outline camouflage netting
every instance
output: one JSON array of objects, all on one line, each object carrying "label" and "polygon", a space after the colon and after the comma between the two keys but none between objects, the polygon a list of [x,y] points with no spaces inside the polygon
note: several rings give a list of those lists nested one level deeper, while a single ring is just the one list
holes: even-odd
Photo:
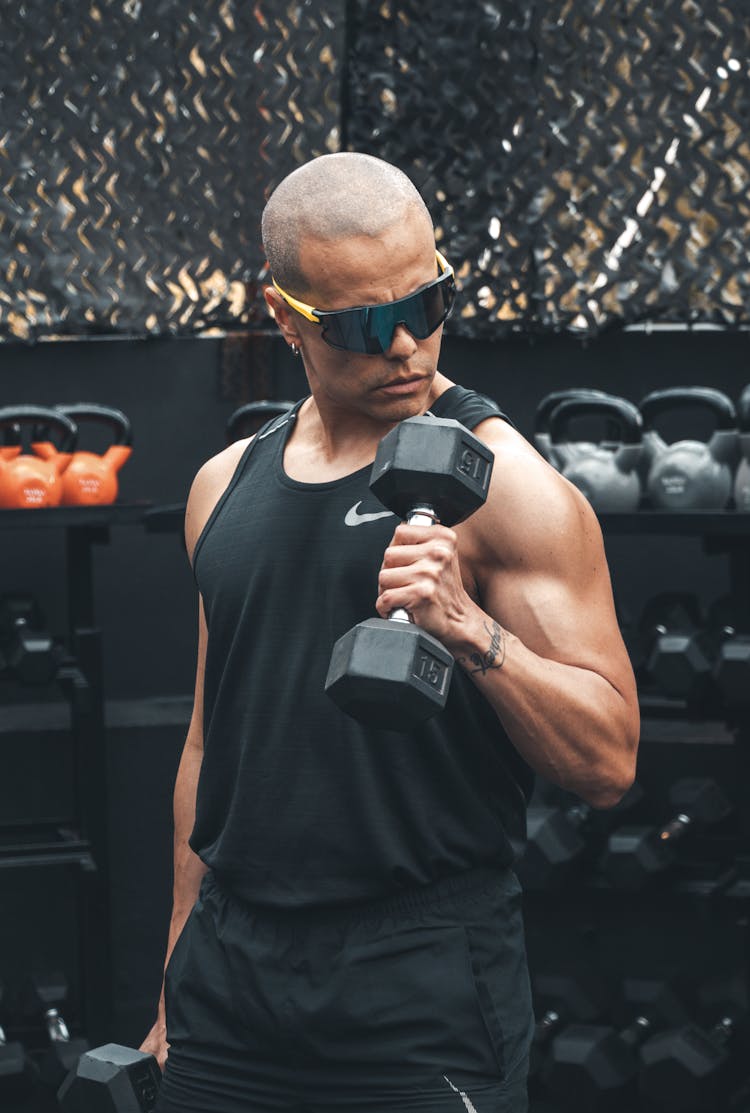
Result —
[{"label": "camouflage netting", "polygon": [[66,333],[196,334],[212,329],[257,329],[266,323],[257,285],[264,272],[258,229],[263,199],[283,174],[309,157],[345,146],[388,158],[411,174],[431,207],[440,242],[459,273],[463,299],[449,329],[471,338],[560,329],[591,336],[610,323],[660,319],[733,325],[750,323],[750,144],[748,140],[750,27],[744,3],[695,0],[482,1],[470,4],[351,0],[291,3],[167,0],[26,0],[5,14],[0,51],[0,236],[4,246],[0,285],[0,335],[7,339]]},{"label": "camouflage netting", "polygon": [[0,244],[0,332],[6,337],[32,338],[43,334],[191,334],[211,328],[245,329],[263,320],[254,280],[263,261],[258,226],[266,185],[312,155],[339,148],[340,68],[343,45],[343,0],[316,5],[208,0],[25,0],[16,8],[6,4],[0,46]]}]

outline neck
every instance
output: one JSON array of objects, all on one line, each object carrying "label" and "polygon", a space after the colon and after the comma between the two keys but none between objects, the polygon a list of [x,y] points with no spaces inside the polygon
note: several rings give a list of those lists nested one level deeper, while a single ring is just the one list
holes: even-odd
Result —
[{"label": "neck", "polygon": [[387,420],[376,419],[370,414],[334,406],[328,397],[321,398],[315,391],[303,404],[286,448],[284,462],[287,472],[294,478],[311,481],[340,478],[370,464],[375,456],[378,444],[385,434],[401,420],[424,412],[452,383],[438,372],[431,385],[430,392],[423,406]]},{"label": "neck", "polygon": [[390,407],[381,414],[339,405],[311,382],[311,396],[303,405],[300,412],[300,425],[323,449],[327,457],[333,459],[342,451],[346,452],[350,446],[358,446],[362,454],[371,459],[380,440],[400,421],[424,413],[453,383],[437,371],[426,396],[420,401],[413,399]]}]

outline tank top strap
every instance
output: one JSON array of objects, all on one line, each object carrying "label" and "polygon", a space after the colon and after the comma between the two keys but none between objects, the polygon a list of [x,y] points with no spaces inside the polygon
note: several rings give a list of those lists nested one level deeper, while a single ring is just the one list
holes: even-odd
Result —
[{"label": "tank top strap", "polygon": [[487,396],[456,384],[447,389],[431,406],[429,411],[434,417],[455,419],[471,430],[480,423],[490,417],[498,417],[513,426],[512,422],[495,401]]}]

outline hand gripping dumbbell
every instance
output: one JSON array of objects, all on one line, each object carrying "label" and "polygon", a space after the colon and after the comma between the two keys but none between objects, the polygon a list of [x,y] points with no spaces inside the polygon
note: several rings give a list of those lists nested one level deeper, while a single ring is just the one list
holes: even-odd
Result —
[{"label": "hand gripping dumbbell", "polygon": [[635,890],[646,884],[650,878],[666,870],[675,860],[675,848],[688,833],[720,822],[731,814],[732,806],[717,783],[711,779],[689,777],[678,780],[671,788],[669,794],[670,801],[677,811],[663,826],[626,826],[619,828],[610,835],[601,862],[603,872],[615,887]]},{"label": "hand gripping dumbbell", "polygon": [[748,1023],[747,998],[738,973],[735,979],[718,979],[725,984],[724,1000],[709,1000],[703,992],[699,994],[704,1010],[715,1021],[711,1027],[688,1022],[658,1033],[648,1040],[641,1049],[640,1096],[650,1113],[724,1113],[735,1106],[730,1102],[730,1097],[746,1076]]},{"label": "hand gripping dumbbell", "polygon": [[575,867],[582,862],[591,844],[596,842],[597,833],[601,835],[643,799],[644,793],[639,785],[634,784],[616,806],[604,814],[582,801],[576,801],[566,806],[556,806],[531,804],[527,810],[527,838],[523,853],[515,867],[517,876],[526,891],[560,889],[568,882]]},{"label": "hand gripping dumbbell", "polygon": [[[334,645],[324,690],[344,712],[370,726],[405,731],[435,714],[446,705],[454,657],[439,641],[411,621],[406,611],[398,608],[387,619],[371,618],[350,629]],[[486,501],[494,458],[491,450],[457,421],[424,416],[404,420],[381,440],[371,472],[370,488],[383,505],[410,524],[452,526],[466,519]]]},{"label": "hand gripping dumbbell", "polygon": [[154,1056],[118,1044],[108,1044],[85,1052],[58,1091],[58,1103],[62,1113],[154,1113],[161,1080],[161,1071]]},{"label": "hand gripping dumbbell", "polygon": [[639,1047],[656,1028],[682,1023],[686,1016],[683,1006],[671,989],[663,982],[650,979],[629,979],[623,984],[623,999],[631,1012],[628,1024],[619,1030],[609,1025],[576,1023],[567,1026],[553,1039],[550,1054],[543,1070],[543,1080],[546,1090],[564,1108],[580,1113],[608,1113],[621,1108],[636,1095],[639,1066]]}]

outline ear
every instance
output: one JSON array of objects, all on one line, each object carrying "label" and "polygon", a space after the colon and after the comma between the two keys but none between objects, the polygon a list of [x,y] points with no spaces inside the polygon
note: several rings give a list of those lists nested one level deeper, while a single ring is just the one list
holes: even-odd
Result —
[{"label": "ear", "polygon": [[272,286],[264,286],[263,295],[268,308],[285,340],[289,344],[295,344],[300,348],[302,341],[298,326],[298,315],[294,313],[284,300]]}]

